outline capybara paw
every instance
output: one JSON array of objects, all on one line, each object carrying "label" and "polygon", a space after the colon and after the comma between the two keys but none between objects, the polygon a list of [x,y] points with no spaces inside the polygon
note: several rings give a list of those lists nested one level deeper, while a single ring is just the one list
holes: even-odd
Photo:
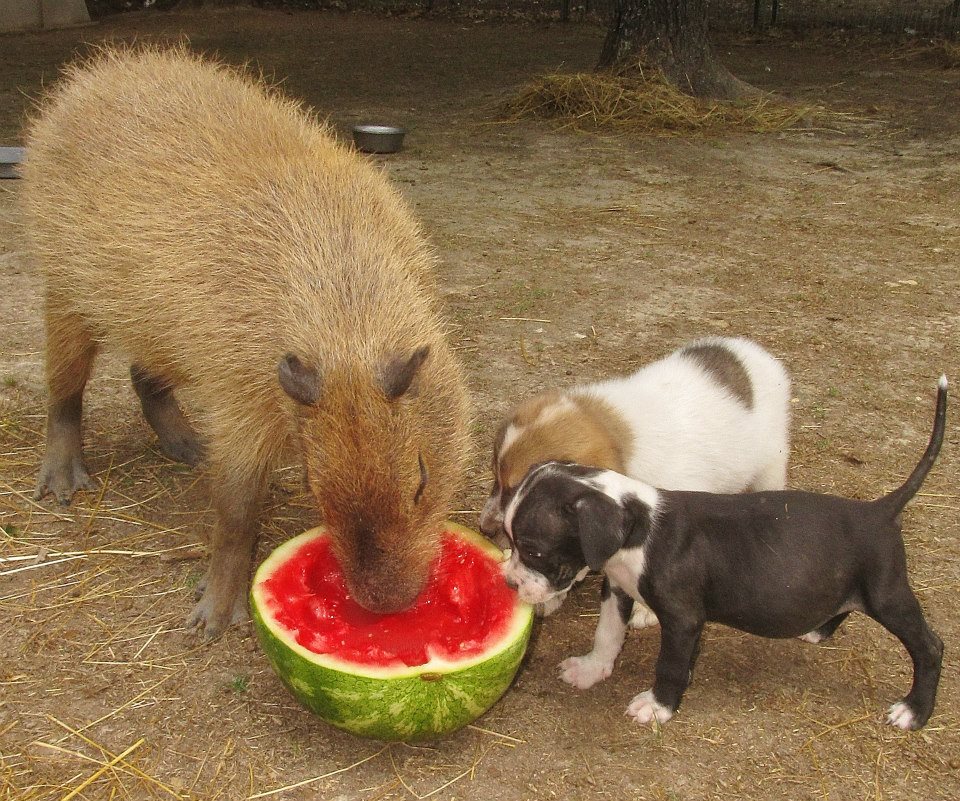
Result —
[{"label": "capybara paw", "polygon": [[655,721],[661,724],[667,722],[673,715],[673,711],[667,707],[660,704],[656,701],[652,689],[636,695],[626,710],[626,715],[638,723],[645,724]]},{"label": "capybara paw", "polygon": [[167,458],[191,466],[196,466],[202,462],[205,456],[204,446],[196,436],[183,436],[181,437],[168,437],[159,440],[160,449]]},{"label": "capybara paw", "polygon": [[35,500],[39,500],[51,493],[60,505],[69,505],[75,492],[82,490],[94,490],[97,485],[90,476],[83,463],[79,457],[53,467],[45,462],[42,467],[36,488],[33,496]]},{"label": "capybara paw", "polygon": [[637,629],[653,626],[658,624],[658,619],[655,613],[648,607],[641,603],[635,603],[634,608],[629,623],[630,627]]},{"label": "capybara paw", "polygon": [[923,725],[920,721],[915,711],[905,701],[901,701],[894,704],[890,709],[887,718],[887,723],[903,730],[912,730],[919,729]]},{"label": "capybara paw", "polygon": [[613,662],[604,661],[589,654],[584,656],[569,658],[560,663],[561,679],[567,683],[579,689],[587,689],[610,676],[613,668]]},{"label": "capybara paw", "polygon": [[242,591],[236,595],[231,603],[225,603],[218,593],[212,592],[209,588],[204,591],[202,596],[187,619],[186,628],[196,630],[205,640],[210,641],[218,638],[226,628],[233,624],[245,622],[249,617],[246,598],[246,593]]}]

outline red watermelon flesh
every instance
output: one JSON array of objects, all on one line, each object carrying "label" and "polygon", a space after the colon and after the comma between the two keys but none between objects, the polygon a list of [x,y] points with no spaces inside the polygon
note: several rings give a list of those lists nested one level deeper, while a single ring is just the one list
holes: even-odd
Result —
[{"label": "red watermelon flesh", "polygon": [[365,610],[350,597],[327,537],[306,542],[264,582],[264,601],[277,622],[289,631],[300,645],[316,654],[328,654],[350,663],[373,666],[424,665],[434,656],[453,661],[477,656],[504,635],[515,613],[516,596],[504,583],[498,563],[476,546],[449,533],[443,533],[440,555],[434,564],[427,585],[413,606],[403,612],[380,615]]}]

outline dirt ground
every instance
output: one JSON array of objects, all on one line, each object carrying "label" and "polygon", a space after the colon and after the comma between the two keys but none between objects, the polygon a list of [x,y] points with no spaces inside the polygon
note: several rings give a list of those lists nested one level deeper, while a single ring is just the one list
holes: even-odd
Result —
[{"label": "dirt ground", "polygon": [[[787,97],[847,114],[819,127],[785,134],[639,138],[559,131],[543,123],[499,124],[492,107],[522,81],[550,69],[590,69],[604,32],[588,25],[507,24],[330,14],[232,11],[129,16],[76,30],[0,37],[0,144],[15,144],[28,102],[85,41],[188,36],[194,45],[238,62],[250,60],[345,128],[360,119],[394,120],[410,128],[404,152],[379,159],[414,205],[440,255],[442,288],[477,404],[476,451],[456,519],[475,527],[487,486],[491,432],[508,405],[536,390],[625,372],[704,333],[755,337],[785,361],[795,381],[791,486],[872,498],[900,483],[922,451],[931,425],[936,378],[944,371],[960,380],[960,74],[915,45],[826,38],[733,38],[720,42],[724,60],[741,77]],[[598,583],[591,580],[539,630],[514,688],[476,725],[433,745],[387,747],[334,731],[298,707],[269,668],[246,624],[205,646],[180,629],[202,570],[209,514],[202,475],[164,460],[138,411],[123,362],[106,354],[88,391],[85,452],[103,488],[62,509],[29,500],[40,460],[43,420],[41,290],[23,259],[16,214],[19,181],[0,183],[0,798],[11,799],[557,799],[954,799],[960,796],[960,528],[956,426],[951,423],[940,460],[904,521],[912,581],[946,652],[937,711],[921,733],[903,733],[884,724],[884,712],[910,685],[909,660],[897,641],[865,616],[853,616],[829,645],[765,640],[710,626],[694,679],[679,714],[659,731],[637,726],[622,715],[628,700],[651,684],[659,630],[632,633],[612,678],[580,694],[557,679],[560,659],[590,649]],[[313,523],[293,467],[279,474],[259,554]]]}]

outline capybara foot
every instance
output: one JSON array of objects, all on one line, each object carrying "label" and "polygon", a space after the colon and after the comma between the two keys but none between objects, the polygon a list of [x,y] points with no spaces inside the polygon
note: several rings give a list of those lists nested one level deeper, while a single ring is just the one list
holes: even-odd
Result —
[{"label": "capybara foot", "polygon": [[49,493],[53,495],[60,505],[69,505],[75,492],[82,490],[94,490],[97,485],[90,476],[81,457],[78,455],[68,459],[52,461],[48,459],[44,460],[33,497],[36,501],[41,499]]},{"label": "capybara foot", "polygon": [[140,401],[145,418],[157,434],[161,451],[170,459],[194,466],[203,460],[204,450],[192,426],[181,410],[170,385],[153,375],[147,370],[135,364],[131,368],[131,381]]},{"label": "capybara foot", "polygon": [[211,641],[219,637],[228,626],[245,621],[249,618],[245,586],[241,586],[237,592],[219,593],[208,584],[186,622],[186,628],[196,630],[206,641]]},{"label": "capybara foot", "polygon": [[175,435],[159,436],[159,443],[162,453],[169,459],[194,467],[204,460],[205,450],[197,435],[191,431],[185,431]]}]

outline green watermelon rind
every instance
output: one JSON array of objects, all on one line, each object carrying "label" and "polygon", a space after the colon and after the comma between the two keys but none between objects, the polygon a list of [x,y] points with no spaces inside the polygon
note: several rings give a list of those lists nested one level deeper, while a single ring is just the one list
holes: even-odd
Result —
[{"label": "green watermelon rind", "polygon": [[[386,668],[356,665],[325,655],[316,654],[300,646],[289,633],[263,615],[259,587],[281,562],[286,560],[304,541],[325,535],[323,527],[311,530],[281,545],[258,569],[251,590],[251,611],[262,649],[286,688],[307,708],[328,723],[357,735],[386,741],[435,739],[464,727],[486,712],[510,686],[527,648],[533,624],[532,607],[518,601],[510,626],[498,643],[480,655],[456,663],[436,658],[421,667]],[[501,552],[485,538],[452,522],[444,526],[498,560]]]}]

